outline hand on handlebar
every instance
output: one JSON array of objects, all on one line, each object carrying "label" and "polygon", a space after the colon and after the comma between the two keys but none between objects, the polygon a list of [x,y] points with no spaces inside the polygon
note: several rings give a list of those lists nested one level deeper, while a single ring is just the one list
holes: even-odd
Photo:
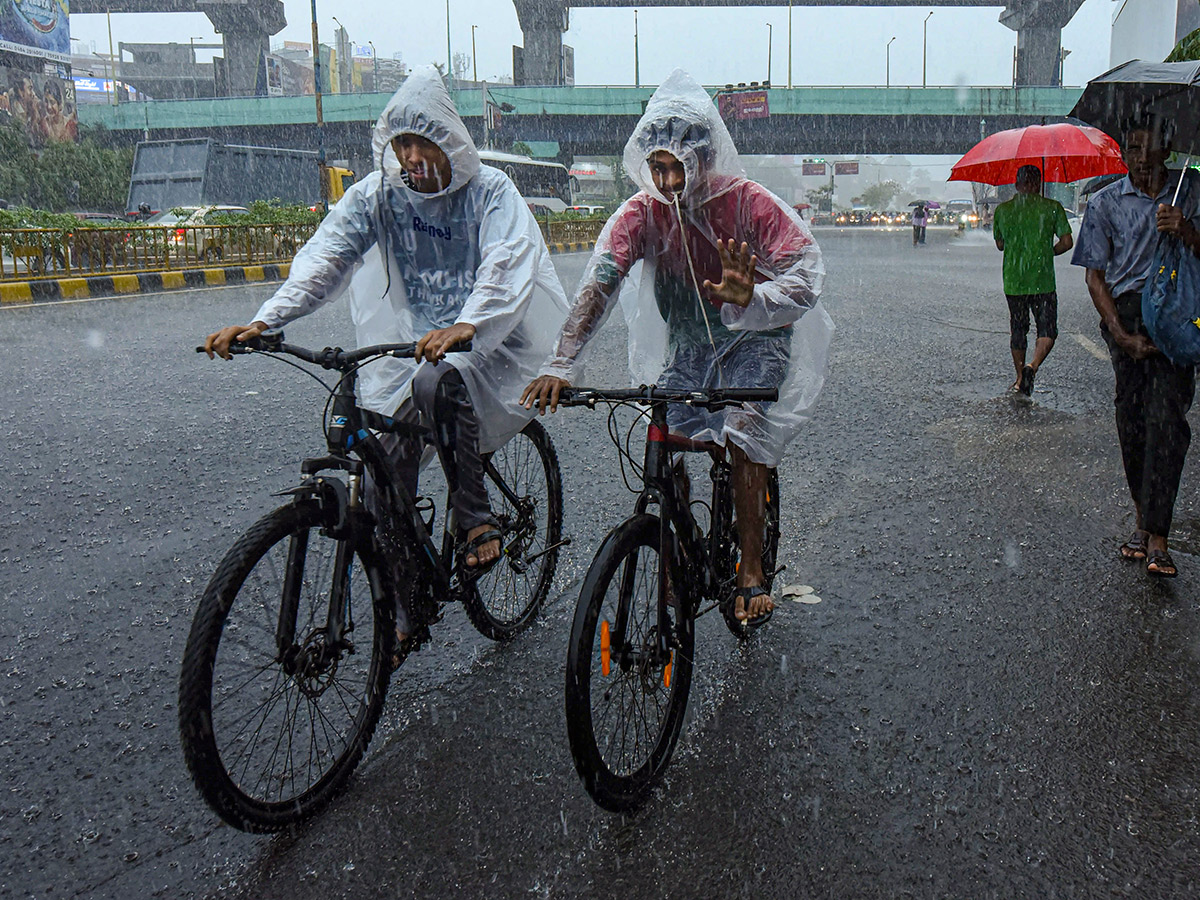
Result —
[{"label": "hand on handlebar", "polygon": [[526,387],[520,401],[525,409],[531,409],[537,404],[540,415],[545,415],[548,403],[552,414],[557,411],[561,391],[571,386],[568,381],[551,375],[544,375],[536,378]]},{"label": "hand on handlebar", "polygon": [[417,342],[413,357],[419,361],[423,359],[434,364],[446,356],[447,352],[455,345],[472,340],[476,333],[476,327],[468,323],[457,323],[449,327],[431,331],[426,334]]},{"label": "hand on handlebar", "polygon": [[213,358],[214,353],[224,359],[231,359],[230,346],[235,340],[243,343],[261,335],[268,330],[268,326],[259,320],[248,325],[240,326],[229,326],[207,336],[204,346],[204,350],[209,358]]}]

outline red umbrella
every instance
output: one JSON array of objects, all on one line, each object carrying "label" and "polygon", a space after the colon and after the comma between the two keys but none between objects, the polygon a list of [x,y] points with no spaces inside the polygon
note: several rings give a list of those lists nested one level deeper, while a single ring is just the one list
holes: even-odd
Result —
[{"label": "red umbrella", "polygon": [[998,185],[1015,184],[1018,169],[1025,165],[1035,165],[1043,172],[1043,182],[1065,183],[1102,175],[1127,173],[1119,147],[1111,137],[1096,128],[1061,123],[1052,125],[1036,125],[999,132],[982,140],[953,166],[949,179]]}]

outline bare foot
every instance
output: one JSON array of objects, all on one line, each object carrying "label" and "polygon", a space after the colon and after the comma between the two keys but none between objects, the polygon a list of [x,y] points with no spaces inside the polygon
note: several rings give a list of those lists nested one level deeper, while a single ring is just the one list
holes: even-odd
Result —
[{"label": "bare foot", "polygon": [[[500,554],[500,539],[494,539],[478,547],[477,553],[467,554],[466,561],[467,566],[472,568],[481,565],[485,565],[497,559]],[[489,523],[485,523],[469,530],[467,536],[468,542],[490,530],[494,530],[495,526]]]},{"label": "bare foot", "polygon": [[754,619],[773,611],[775,605],[772,596],[764,591],[751,597],[747,601],[746,594],[751,592],[753,588],[757,587],[761,588],[761,585],[741,587],[735,601],[735,617],[740,620]]}]

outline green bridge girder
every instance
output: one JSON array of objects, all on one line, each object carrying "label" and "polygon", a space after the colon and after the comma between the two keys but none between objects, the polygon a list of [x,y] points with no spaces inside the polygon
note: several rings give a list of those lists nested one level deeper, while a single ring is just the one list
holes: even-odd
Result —
[{"label": "green bridge girder", "polygon": [[[769,89],[770,118],[729,122],[735,142],[743,153],[962,153],[986,134],[1022,125],[1062,120],[1080,96],[1082,88],[1034,87],[778,87]],[[313,96],[224,98],[137,102],[111,106],[100,104],[79,106],[80,124],[106,126],[118,141],[212,137],[225,142],[316,149],[315,105]],[[557,143],[562,162],[577,156],[619,153],[654,89],[649,87],[535,87],[489,86],[491,102],[513,107],[503,113],[495,146],[507,146],[514,140]],[[331,94],[323,96],[324,141],[330,158],[354,159],[356,168],[369,166],[370,129],[391,95],[383,94]],[[455,101],[476,141],[482,138],[482,91],[472,89],[453,92]]]}]

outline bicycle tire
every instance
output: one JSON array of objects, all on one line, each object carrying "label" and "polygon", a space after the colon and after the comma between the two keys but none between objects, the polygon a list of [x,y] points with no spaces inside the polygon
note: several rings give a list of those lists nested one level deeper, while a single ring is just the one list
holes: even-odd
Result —
[{"label": "bicycle tire", "polygon": [[[680,610],[680,603],[672,603],[671,614],[674,636],[668,687],[665,667],[648,660],[623,662],[619,650],[615,655],[610,648],[607,675],[603,648],[604,634],[615,624],[618,604],[624,605],[628,616],[624,644],[645,647],[655,638],[660,531],[657,516],[643,514],[631,517],[608,534],[587,572],[573,622],[568,649],[565,702],[569,743],[576,770],[589,794],[600,807],[616,813],[635,809],[646,800],[667,767],[682,727],[691,681],[694,644],[694,622],[690,610]],[[611,716],[614,689],[621,695],[616,713],[649,713],[652,705],[659,721],[654,729],[644,722],[634,729],[632,753],[625,754],[630,731]],[[654,586],[648,597],[639,595],[639,586]],[[645,560],[644,575],[639,581],[638,564]],[[672,575],[672,583],[682,583]]]},{"label": "bicycle tire", "polygon": [[[764,512],[764,527],[762,567],[765,578],[764,587],[770,594],[773,586],[774,574],[777,564],[780,533],[780,498],[778,473],[776,469],[768,469],[767,496]],[[732,607],[727,604],[721,604],[722,617],[730,631],[740,639],[747,639],[770,621],[773,612],[767,612],[755,625],[736,618]],[[738,541],[736,515],[730,519],[730,540],[736,562]],[[729,576],[734,577],[736,571]]]},{"label": "bicycle tire", "polygon": [[[468,618],[477,630],[491,640],[509,641],[532,624],[548,594],[555,574],[562,532],[562,498],[561,475],[556,451],[548,434],[539,422],[532,420],[503,447],[489,457],[507,484],[529,507],[518,511],[490,479],[486,479],[492,511],[500,521],[505,555],[486,573],[478,577],[464,594],[463,601]],[[528,564],[522,561],[535,554],[541,554]]]},{"label": "bicycle tire", "polygon": [[[349,619],[359,635],[369,624],[370,656],[364,660],[353,648],[322,669],[320,662],[298,667],[289,675],[281,663],[275,635],[293,536],[306,535],[294,647],[302,654],[318,650],[327,617],[337,541],[320,533],[331,524],[314,501],[302,501],[278,508],[257,521],[227,552],[206,588],[195,615],[184,654],[179,686],[179,725],[185,761],[201,797],[224,821],[245,832],[264,833],[279,831],[315,814],[337,794],[361,759],[381,714],[390,676],[390,652],[394,644],[394,607],[378,557],[371,547],[356,547],[348,570]],[[233,707],[243,701],[251,704],[264,699],[237,730]],[[293,764],[293,751],[309,754],[305,773],[282,770]],[[249,771],[256,755],[267,757],[262,771]],[[356,603],[355,591],[366,587],[368,603]],[[322,555],[329,556],[328,566],[322,574]]]}]

